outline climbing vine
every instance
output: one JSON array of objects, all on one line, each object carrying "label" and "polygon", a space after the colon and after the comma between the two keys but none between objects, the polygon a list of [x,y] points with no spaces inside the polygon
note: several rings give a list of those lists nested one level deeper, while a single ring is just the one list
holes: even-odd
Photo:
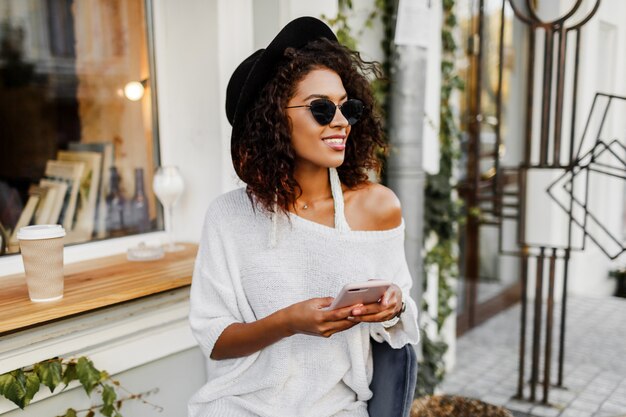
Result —
[{"label": "climbing vine", "polygon": [[[92,361],[85,357],[81,357],[76,360],[65,360],[58,358],[54,358],[37,363],[31,366],[14,370],[0,375],[0,395],[11,401],[23,410],[29,404],[37,392],[45,385],[52,392],[61,385],[65,386],[60,390],[62,391],[73,381],[78,381],[89,397],[94,391],[101,395],[101,403],[85,409],[77,410],[73,408],[68,408],[63,415],[57,417],[76,417],[80,414],[85,413],[85,417],[94,417],[96,411],[107,417],[122,417],[120,410],[125,400],[138,400],[153,407],[162,412],[162,408],[146,401],[144,397],[155,392],[151,391],[138,394],[132,394],[122,387],[118,381],[111,379],[107,371],[97,370]],[[117,390],[123,390],[128,394],[124,397],[118,397]]]},{"label": "climbing vine", "polygon": [[[383,54],[383,59],[378,63],[382,73],[382,77],[371,80],[371,86],[375,100],[382,116],[382,125],[383,129],[386,135],[388,128],[386,121],[389,108],[388,94],[389,90],[390,59],[392,51],[392,44],[394,28],[394,13],[396,5],[396,0],[374,0],[374,7],[368,11],[362,26],[357,31],[352,27],[350,22],[356,19],[356,13],[354,9],[353,0],[338,0],[338,11],[336,16],[330,17],[322,14],[321,18],[333,29],[340,43],[353,50],[358,50],[358,40],[365,30],[373,28],[378,20],[382,26],[383,35],[380,44]],[[382,162],[383,170],[380,177],[385,183],[386,175],[385,167],[387,155],[382,149],[377,149],[377,155]]]},{"label": "climbing vine", "polygon": [[[443,15],[441,37],[442,46],[441,67],[441,88],[439,142],[440,148],[439,173],[427,176],[425,191],[425,245],[426,255],[424,261],[426,270],[436,270],[438,281],[437,315],[435,321],[437,336],[432,340],[426,332],[422,332],[423,362],[419,366],[417,395],[432,394],[436,386],[441,383],[445,375],[444,356],[448,349],[447,344],[442,340],[441,333],[443,325],[453,312],[451,302],[454,292],[451,286],[451,280],[458,276],[458,226],[461,219],[461,203],[455,190],[456,183],[454,173],[455,165],[460,155],[460,132],[451,101],[454,92],[464,89],[464,83],[455,70],[455,56],[457,45],[454,36],[457,25],[455,10],[456,0],[442,0]],[[428,311],[428,302],[424,300],[422,306],[422,312]],[[424,293],[428,280],[424,279]]]},{"label": "climbing vine", "polygon": [[389,83],[388,75],[390,72],[390,58],[392,46],[393,24],[394,0],[374,0],[374,8],[368,12],[362,26],[356,30],[351,26],[350,21],[354,19],[356,14],[352,0],[338,0],[338,11],[336,17],[329,17],[325,15],[321,17],[334,30],[340,43],[353,50],[358,50],[358,40],[366,29],[372,29],[378,20],[382,24],[383,36],[380,43],[383,53],[383,60],[379,63],[383,74],[383,78],[372,80],[371,85],[377,102],[381,107],[383,114],[387,114]]}]

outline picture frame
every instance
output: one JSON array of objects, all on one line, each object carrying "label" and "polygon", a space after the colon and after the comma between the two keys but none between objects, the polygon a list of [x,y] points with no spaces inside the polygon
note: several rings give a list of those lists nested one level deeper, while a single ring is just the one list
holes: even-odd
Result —
[{"label": "picture frame", "polygon": [[101,169],[98,195],[96,201],[96,213],[95,236],[98,238],[105,238],[107,234],[106,225],[106,195],[109,190],[109,181],[110,179],[109,168],[114,166],[115,147],[112,142],[71,142],[69,145],[69,151],[77,151],[98,152],[102,155],[101,160]]},{"label": "picture frame", "polygon": [[[75,223],[69,233],[76,236],[77,240],[90,240],[95,227],[98,196],[101,179],[102,154],[98,152],[82,151],[59,151],[57,154],[57,161],[81,162],[85,165],[80,180],[80,184],[78,192],[75,213]],[[67,239],[72,240],[71,234]]]},{"label": "picture frame", "polygon": [[68,234],[73,230],[75,222],[75,213],[77,204],[78,194],[83,173],[85,169],[85,162],[48,160],[46,165],[45,174],[45,178],[52,180],[63,181],[67,183],[68,189],[63,205],[59,220]]},{"label": "picture frame", "polygon": [[33,222],[37,208],[41,199],[46,197],[45,196],[46,191],[44,187],[34,186],[29,187],[29,197],[26,204],[23,209],[10,237],[7,246],[7,252],[12,253],[19,251],[19,243],[17,237],[17,233],[21,228],[29,225]]}]

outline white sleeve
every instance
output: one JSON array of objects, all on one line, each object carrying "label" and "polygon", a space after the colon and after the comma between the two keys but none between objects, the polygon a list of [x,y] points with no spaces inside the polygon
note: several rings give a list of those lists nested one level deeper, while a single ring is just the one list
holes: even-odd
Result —
[{"label": "white sleeve", "polygon": [[406,308],[399,321],[391,327],[385,328],[383,323],[370,323],[370,334],[372,338],[378,342],[387,341],[392,348],[400,348],[408,343],[413,344],[418,344],[420,336],[418,324],[418,312],[416,304],[410,295],[410,289],[412,285],[412,278],[409,271],[404,252],[404,239],[397,239],[401,242],[394,242],[395,250],[392,249],[393,257],[399,257],[391,264],[396,264],[396,271],[392,276],[391,281],[400,287],[403,294],[403,298]]},{"label": "white sleeve", "polygon": [[237,302],[236,290],[239,273],[234,262],[229,262],[229,258],[235,256],[226,250],[224,238],[216,226],[214,220],[207,214],[203,229],[193,274],[190,296],[190,312],[189,319],[192,332],[208,360],[218,338],[230,324],[244,321]]}]

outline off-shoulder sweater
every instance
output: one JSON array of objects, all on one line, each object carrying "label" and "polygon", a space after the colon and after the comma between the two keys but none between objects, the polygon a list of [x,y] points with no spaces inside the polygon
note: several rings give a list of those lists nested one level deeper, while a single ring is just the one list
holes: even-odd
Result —
[{"label": "off-shoulder sweater", "polygon": [[[331,169],[331,180],[336,212],[334,228],[319,224],[295,215],[273,215],[254,205],[243,188],[225,194],[217,198],[207,210],[193,276],[191,292],[190,326],[207,360],[208,381],[188,402],[189,417],[297,417],[367,417],[367,403],[372,394],[369,387],[372,377],[371,338],[379,342],[385,341],[395,348],[418,342],[417,308],[409,293],[412,282],[405,258],[404,247],[404,220],[399,227],[382,231],[351,231],[343,214],[343,196],[336,171]],[[315,297],[335,296],[346,283],[361,282],[373,278],[390,280],[402,288],[406,309],[399,322],[388,329],[380,323],[362,323],[326,338],[299,334],[286,338],[245,357],[213,361],[210,356],[216,341],[224,330],[233,323],[249,323],[263,318],[289,305]]]}]

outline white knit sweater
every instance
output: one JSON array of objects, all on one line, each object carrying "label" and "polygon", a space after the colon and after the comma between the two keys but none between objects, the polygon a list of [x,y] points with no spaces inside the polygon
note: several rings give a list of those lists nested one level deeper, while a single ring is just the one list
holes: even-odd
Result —
[{"label": "white knit sweater", "polygon": [[[192,282],[190,322],[194,334],[207,359],[208,381],[190,400],[188,409],[190,417],[253,417],[329,417],[368,416],[366,402],[372,395],[368,387],[372,377],[372,362],[370,350],[370,336],[379,342],[385,340],[396,349],[408,343],[417,343],[419,336],[416,305],[409,295],[411,281],[404,254],[404,221],[398,228],[382,231],[350,231],[343,227],[331,228],[294,215],[277,217],[274,229],[271,216],[261,208],[254,209],[243,188],[220,196],[208,207]],[[212,361],[210,354],[217,339],[226,327],[235,322],[253,322],[292,304],[315,297],[335,296],[344,284],[363,281],[372,278],[391,280],[402,288],[407,308],[400,321],[388,330],[379,323],[363,323],[327,338],[304,335],[291,336],[246,357]],[[344,221],[341,191],[333,184],[337,213],[336,224]]]}]

